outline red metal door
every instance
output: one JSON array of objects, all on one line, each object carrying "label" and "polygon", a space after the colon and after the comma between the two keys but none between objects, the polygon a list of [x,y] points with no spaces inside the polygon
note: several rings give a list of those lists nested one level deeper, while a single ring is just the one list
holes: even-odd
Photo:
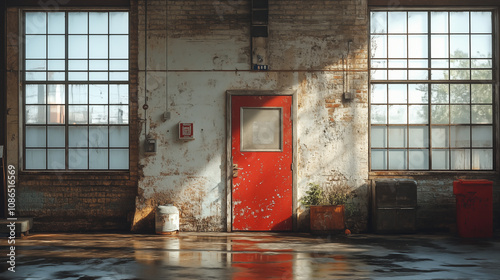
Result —
[{"label": "red metal door", "polygon": [[232,137],[231,148],[233,168],[232,193],[232,229],[238,231],[292,231],[292,164],[293,160],[292,145],[292,123],[291,116],[292,96],[231,96],[231,123]]}]

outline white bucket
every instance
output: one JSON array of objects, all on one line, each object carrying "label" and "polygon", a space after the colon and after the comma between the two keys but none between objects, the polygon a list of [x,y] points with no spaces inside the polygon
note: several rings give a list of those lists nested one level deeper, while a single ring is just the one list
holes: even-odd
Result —
[{"label": "white bucket", "polygon": [[155,230],[157,234],[173,234],[179,232],[179,212],[177,208],[171,204],[166,205],[162,205],[158,206],[155,215]]}]

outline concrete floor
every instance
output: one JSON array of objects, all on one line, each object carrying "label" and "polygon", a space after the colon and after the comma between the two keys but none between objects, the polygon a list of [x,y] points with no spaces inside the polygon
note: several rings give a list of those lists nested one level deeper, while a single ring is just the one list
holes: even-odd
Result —
[{"label": "concrete floor", "polygon": [[462,239],[454,236],[436,235],[381,235],[361,234],[320,237],[302,234],[246,233],[182,233],[174,236],[127,234],[34,234],[15,241],[15,272],[8,271],[9,265],[5,260],[10,250],[6,236],[0,238],[0,279],[191,279],[471,279],[500,279],[500,240],[498,233],[494,239]]}]

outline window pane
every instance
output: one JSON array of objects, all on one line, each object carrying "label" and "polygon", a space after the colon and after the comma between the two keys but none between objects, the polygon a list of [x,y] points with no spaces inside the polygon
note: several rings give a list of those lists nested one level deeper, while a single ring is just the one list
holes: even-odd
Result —
[{"label": "window pane", "polygon": [[371,12],[371,22],[370,20],[371,25],[370,27],[371,33],[387,33],[387,12]]},{"label": "window pane", "polygon": [[68,137],[69,141],[69,147],[88,147],[88,127],[86,126],[70,126],[69,129]]},{"label": "window pane", "polygon": [[387,151],[385,150],[372,150],[371,153],[371,168],[374,170],[382,170],[387,169]]},{"label": "window pane", "polygon": [[65,147],[65,127],[61,126],[50,126],[47,128],[47,132],[48,136],[47,135],[48,143],[47,147]]},{"label": "window pane", "polygon": [[129,69],[128,60],[112,60],[108,63],[110,64],[109,69],[110,70],[116,70],[120,71],[120,70],[124,71],[128,71]]},{"label": "window pane", "polygon": [[28,59],[45,59],[47,55],[46,52],[46,36],[44,35],[26,35],[25,38],[26,42],[25,43],[26,53],[25,58]]},{"label": "window pane", "polygon": [[471,33],[491,33],[492,31],[492,13],[490,12],[478,12],[472,11],[471,14]]},{"label": "window pane", "polygon": [[449,163],[449,151],[447,150],[433,150],[432,153],[432,169],[435,170],[447,170],[450,168]]},{"label": "window pane", "polygon": [[478,80],[492,80],[493,78],[493,71],[491,70],[472,70],[471,73],[471,79]]},{"label": "window pane", "polygon": [[48,98],[47,103],[50,104],[65,104],[65,86],[63,85],[57,85],[49,84],[48,86],[47,84],[48,92]]},{"label": "window pane", "polygon": [[450,70],[450,80],[470,80],[470,70]]},{"label": "window pane", "polygon": [[110,94],[110,98],[109,103],[112,104],[128,104],[128,85],[111,85],[109,86]]},{"label": "window pane", "polygon": [[471,99],[472,103],[492,103],[492,85],[490,84],[472,84],[471,87]]},{"label": "window pane", "polygon": [[45,85],[26,85],[25,100],[25,104],[45,104],[46,102],[46,98],[45,100],[46,94],[45,89]]},{"label": "window pane", "polygon": [[[109,69],[108,64],[108,60],[91,60],[90,62],[89,60],[90,70],[95,71],[108,71]],[[111,63],[110,61],[109,63]]]},{"label": "window pane", "polygon": [[69,169],[88,169],[88,150],[84,149],[69,149]]},{"label": "window pane", "polygon": [[123,46],[128,46],[128,36],[126,35],[113,35],[109,36],[110,43],[109,41],[110,50],[109,53],[109,57],[113,59],[128,59],[128,56],[129,48]]},{"label": "window pane", "polygon": [[409,123],[412,124],[427,124],[428,122],[428,106],[426,105],[410,105],[409,108]]},{"label": "window pane", "polygon": [[93,124],[107,124],[108,122],[108,106],[104,105],[93,105],[89,107],[90,123]]},{"label": "window pane", "polygon": [[472,123],[477,124],[491,124],[493,119],[492,109],[492,105],[472,105]]},{"label": "window pane", "polygon": [[26,161],[25,166],[26,164],[26,169],[46,169],[46,151],[43,149],[26,149],[26,153],[25,157]]},{"label": "window pane", "polygon": [[470,101],[470,85],[468,84],[451,84],[450,87],[450,102],[453,103],[469,103]]},{"label": "window pane", "polygon": [[370,73],[371,76],[370,76],[372,80],[387,80],[387,70],[371,70]]},{"label": "window pane", "polygon": [[26,23],[25,21],[26,29],[26,34],[45,34],[46,32],[46,13],[44,12],[27,12],[26,15]]},{"label": "window pane", "polygon": [[431,102],[434,103],[448,103],[449,101],[449,85],[447,84],[433,84],[431,90]]},{"label": "window pane", "polygon": [[50,149],[47,151],[48,157],[48,169],[65,169],[65,150],[63,149]]},{"label": "window pane", "polygon": [[470,147],[470,140],[471,134],[470,136],[471,131],[469,126],[454,126],[450,127],[450,140],[451,147]]},{"label": "window pane", "polygon": [[126,149],[113,149],[109,151],[110,163],[110,169],[128,169],[129,167],[129,151]]},{"label": "window pane", "polygon": [[406,124],[407,122],[407,106],[403,105],[390,105],[389,108],[389,124]]},{"label": "window pane", "polygon": [[89,169],[108,169],[108,150],[106,149],[90,149],[89,152]]},{"label": "window pane", "polygon": [[493,130],[491,126],[473,126],[472,129],[472,147],[493,147]]},{"label": "window pane", "polygon": [[69,70],[82,70],[87,71],[88,69],[88,61],[86,60],[69,60],[68,64]]},{"label": "window pane", "polygon": [[128,81],[128,72],[110,72],[109,76],[109,80],[112,81]]},{"label": "window pane", "polygon": [[451,60],[450,61],[450,67],[453,68],[470,68],[470,60],[468,59],[453,59]]},{"label": "window pane", "polygon": [[472,150],[472,165],[473,163],[472,169],[479,170],[492,170],[493,168],[493,150],[491,149],[479,149],[475,150]]},{"label": "window pane", "polygon": [[108,127],[104,126],[91,126],[93,127],[89,127],[89,147],[99,148],[104,147],[108,147]]},{"label": "window pane", "polygon": [[388,79],[391,80],[407,80],[407,70],[389,70],[388,73]]},{"label": "window pane", "polygon": [[371,107],[371,123],[374,124],[387,124],[387,106],[385,105],[374,105],[372,106]]},{"label": "window pane", "polygon": [[44,71],[47,70],[46,63],[46,61],[44,60],[26,60],[26,70]]},{"label": "window pane", "polygon": [[472,59],[472,68],[491,68],[493,67],[492,60],[490,59]]},{"label": "window pane", "polygon": [[409,86],[408,84],[409,92],[409,103],[428,103],[428,85],[424,84],[410,84]]},{"label": "window pane", "polygon": [[447,58],[449,57],[448,48],[448,35],[432,35],[431,38],[431,57],[434,58]]},{"label": "window pane", "polygon": [[68,80],[71,81],[87,81],[88,79],[88,72],[71,72],[69,73],[68,74]]},{"label": "window pane", "polygon": [[409,147],[414,148],[425,148],[429,147],[429,128],[427,127],[421,126],[418,126],[414,127],[410,127],[409,130]]},{"label": "window pane", "polygon": [[26,137],[25,135],[26,143],[26,147],[46,147],[46,131],[45,127],[31,127],[27,126],[26,129]]},{"label": "window pane", "polygon": [[52,105],[48,106],[48,108],[49,112],[48,113],[48,124],[64,124],[65,122],[65,106],[63,105]]},{"label": "window pane", "polygon": [[89,86],[89,104],[107,104],[108,102],[108,85],[104,85],[94,84]]},{"label": "window pane", "polygon": [[93,12],[89,13],[89,33],[92,34],[107,34],[108,32],[108,13],[106,12]]},{"label": "window pane", "polygon": [[89,36],[89,58],[92,59],[103,59],[108,58],[108,36],[104,35],[92,35],[94,36]]},{"label": "window pane", "polygon": [[129,143],[129,128],[126,126],[110,126],[109,129],[109,143],[110,147],[128,147]]},{"label": "window pane", "polygon": [[428,37],[425,35],[409,35],[409,58],[427,58],[428,56]]},{"label": "window pane", "polygon": [[407,58],[407,41],[406,43],[407,37],[403,35],[389,35],[388,38],[388,57],[391,58]]},{"label": "window pane", "polygon": [[48,36],[48,58],[51,59],[64,59],[65,57],[65,36],[61,35],[52,35]]},{"label": "window pane", "polygon": [[109,13],[110,25],[110,34],[128,34],[128,13],[124,12],[111,12]]},{"label": "window pane", "polygon": [[469,12],[450,12],[450,33],[469,33]]},{"label": "window pane", "polygon": [[70,106],[72,105],[68,106],[69,110],[69,124],[87,124],[88,122],[88,107],[86,106]]},{"label": "window pane", "polygon": [[65,79],[65,73],[63,72],[49,72],[48,75],[48,80],[51,81],[64,81]]},{"label": "window pane", "polygon": [[492,58],[492,36],[490,35],[471,35],[471,57],[474,58]]},{"label": "window pane", "polygon": [[429,169],[429,151],[427,150],[410,150],[409,153],[409,169],[412,170],[425,170]]},{"label": "window pane", "polygon": [[428,60],[424,60],[420,59],[417,60],[413,59],[414,60],[409,60],[409,68],[427,68],[428,66]]},{"label": "window pane", "polygon": [[371,147],[382,148],[386,148],[387,146],[387,128],[384,126],[375,126],[371,127]]},{"label": "window pane", "polygon": [[389,169],[398,170],[403,170],[407,169],[407,151],[405,150],[389,150]]},{"label": "window pane", "polygon": [[431,12],[431,33],[448,33],[448,12]]},{"label": "window pane", "polygon": [[388,12],[388,33],[406,33],[406,29],[407,23],[406,24],[407,17],[406,12]]},{"label": "window pane", "polygon": [[428,13],[426,12],[408,12],[408,33],[427,33],[428,31]]},{"label": "window pane", "polygon": [[450,57],[453,58],[468,58],[469,56],[469,35],[450,35]]},{"label": "window pane", "polygon": [[128,106],[110,106],[110,110],[109,123],[112,124],[128,124]]},{"label": "window pane", "polygon": [[428,71],[426,70],[411,70],[410,69],[408,78],[411,80],[428,80]]},{"label": "window pane", "polygon": [[69,15],[68,16],[69,34],[87,34],[88,32],[88,13],[82,12],[71,12],[67,14]]},{"label": "window pane", "polygon": [[450,108],[450,122],[453,124],[466,124],[470,123],[470,106],[468,105],[451,105]]},{"label": "window pane", "polygon": [[374,58],[387,58],[387,36],[385,35],[372,35],[371,38],[371,57]]},{"label": "window pane", "polygon": [[461,149],[459,150],[451,150],[451,168],[457,170],[470,169],[470,150],[466,149]]},{"label": "window pane", "polygon": [[432,138],[432,146],[436,148],[445,148],[449,147],[449,127],[447,126],[435,126],[431,128]]},{"label": "window pane", "polygon": [[405,148],[407,145],[407,134],[406,127],[401,127],[397,126],[399,127],[389,127],[389,147],[392,148]]},{"label": "window pane", "polygon": [[63,71],[64,71],[66,66],[65,65],[65,61],[63,60],[49,60],[48,63],[48,70]]},{"label": "window pane", "polygon": [[69,85],[69,92],[68,96],[69,100],[69,104],[87,104],[88,102],[88,85]]},{"label": "window pane", "polygon": [[68,55],[69,59],[87,59],[88,57],[88,37],[85,35],[72,35],[68,36]]},{"label": "window pane", "polygon": [[436,124],[448,124],[449,122],[449,106],[447,105],[431,105],[431,123]]},{"label": "window pane", "polygon": [[25,119],[26,124],[46,124],[46,106],[42,105],[28,105],[30,106],[26,106],[25,111],[26,109],[26,121]]},{"label": "window pane", "polygon": [[407,103],[407,85],[405,84],[390,84],[389,86],[388,84],[389,99],[389,103]]},{"label": "window pane", "polygon": [[48,14],[48,34],[64,34],[65,32],[65,13],[63,12],[51,12],[49,13]]},{"label": "window pane", "polygon": [[94,81],[107,81],[108,79],[108,72],[90,72],[89,75],[89,80]]}]

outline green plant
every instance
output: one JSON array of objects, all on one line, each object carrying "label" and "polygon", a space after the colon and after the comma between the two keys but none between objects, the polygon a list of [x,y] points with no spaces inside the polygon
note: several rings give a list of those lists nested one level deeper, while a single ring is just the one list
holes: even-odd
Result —
[{"label": "green plant", "polygon": [[300,200],[302,204],[306,206],[317,205],[342,205],[346,203],[348,199],[352,197],[352,193],[350,187],[344,184],[340,185],[330,185],[322,188],[319,184],[309,183],[310,189],[306,191],[306,195]]}]

